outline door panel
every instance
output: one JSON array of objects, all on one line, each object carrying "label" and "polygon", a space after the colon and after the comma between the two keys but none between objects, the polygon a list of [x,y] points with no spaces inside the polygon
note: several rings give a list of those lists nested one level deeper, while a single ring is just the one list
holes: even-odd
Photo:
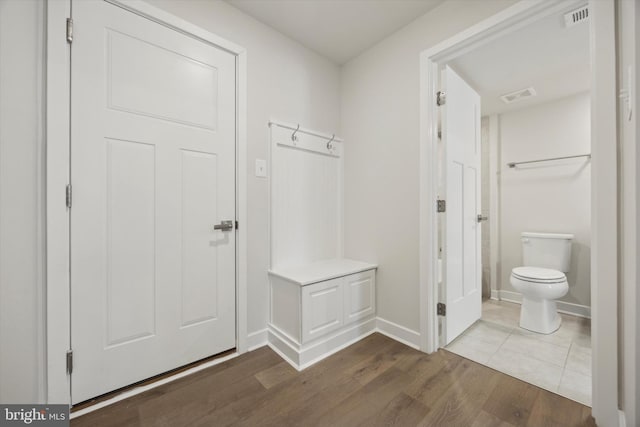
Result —
[{"label": "door panel", "polygon": [[[217,119],[217,102],[211,102],[217,99],[217,71],[215,67],[149,42],[107,28],[107,82],[109,106],[116,109],[215,130]],[[189,99],[188,103],[175,102],[180,99]],[[153,69],[147,64],[154,64]]]},{"label": "door panel", "polygon": [[476,216],[480,213],[480,97],[467,83],[450,68],[446,67],[442,74],[443,86],[446,93],[446,103],[441,107],[442,115],[442,132],[445,160],[445,189],[447,204],[445,219],[445,252],[445,299],[447,310],[444,325],[444,345],[449,343],[481,317],[481,228]]},{"label": "door panel", "polygon": [[155,149],[153,145],[106,139],[107,184],[106,195],[106,240],[107,346],[119,345],[135,339],[155,335],[156,290],[155,269],[155,180]]},{"label": "door panel", "polygon": [[73,404],[235,347],[235,231],[213,230],[214,224],[235,219],[235,56],[102,0],[73,1],[74,39],[72,46],[71,178],[74,196],[71,212],[71,325],[75,367],[71,378]]},{"label": "door panel", "polygon": [[181,202],[180,211],[182,256],[181,261],[181,275],[182,327],[216,319],[218,311],[218,300],[215,286],[218,267],[216,253],[218,244],[226,244],[224,235],[221,242],[210,236],[211,218],[217,218],[217,157],[212,154],[181,150]]}]

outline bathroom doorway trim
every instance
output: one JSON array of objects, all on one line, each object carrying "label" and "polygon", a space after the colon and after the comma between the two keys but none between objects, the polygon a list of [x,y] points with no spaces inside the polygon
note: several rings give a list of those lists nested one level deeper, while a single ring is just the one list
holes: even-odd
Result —
[{"label": "bathroom doorway trim", "polygon": [[[615,1],[589,0],[590,17],[591,87],[591,132],[592,172],[591,190],[592,238],[591,273],[593,380],[592,384],[593,414],[599,425],[619,425],[618,396],[618,321],[617,286],[605,286],[618,283],[618,232],[617,131]],[[439,84],[438,67],[454,58],[549,15],[586,4],[585,0],[579,1],[570,0],[561,2],[534,2],[522,1],[436,45],[420,54],[420,238],[420,316],[421,350],[430,353],[439,349],[437,305],[438,300],[437,271],[438,250],[437,185],[437,117],[436,94]]]}]

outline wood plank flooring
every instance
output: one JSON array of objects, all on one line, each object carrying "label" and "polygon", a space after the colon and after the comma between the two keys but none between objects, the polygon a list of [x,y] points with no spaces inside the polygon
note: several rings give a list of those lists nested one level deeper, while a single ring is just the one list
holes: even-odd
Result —
[{"label": "wood plank flooring", "polygon": [[299,373],[267,347],[252,352],[72,420],[71,426],[169,426],[456,426],[595,426],[590,408],[443,350],[427,355],[379,334],[374,334]]}]

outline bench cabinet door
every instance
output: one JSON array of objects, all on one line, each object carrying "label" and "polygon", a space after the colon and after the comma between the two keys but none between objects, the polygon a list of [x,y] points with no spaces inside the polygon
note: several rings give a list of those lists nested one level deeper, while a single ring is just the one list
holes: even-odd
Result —
[{"label": "bench cabinet door", "polygon": [[343,318],[343,283],[344,277],[331,280],[325,281],[310,285],[304,286],[302,292],[302,311],[303,315],[302,330],[302,342],[308,342],[318,337],[336,330],[342,327],[344,323]]},{"label": "bench cabinet door", "polygon": [[350,275],[343,278],[344,294],[344,323],[349,324],[361,319],[374,315],[376,311],[375,284],[375,269]]}]

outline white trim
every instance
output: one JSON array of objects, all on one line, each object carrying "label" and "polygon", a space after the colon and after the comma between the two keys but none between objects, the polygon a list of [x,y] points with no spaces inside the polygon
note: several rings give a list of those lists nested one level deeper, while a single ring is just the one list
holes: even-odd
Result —
[{"label": "white trim", "polygon": [[626,421],[625,412],[621,410],[618,410],[619,420],[619,427],[626,427]]},{"label": "white trim", "polygon": [[516,292],[510,291],[499,290],[497,291],[498,295],[498,300],[512,303],[521,304],[522,302],[522,295]]},{"label": "white trim", "polygon": [[492,289],[490,299],[495,300],[500,300],[500,291],[498,290]]},{"label": "white trim", "polygon": [[436,352],[439,347],[438,322],[432,321],[437,318],[435,307],[437,302],[438,282],[438,226],[437,205],[438,184],[437,179],[437,160],[438,156],[437,137],[438,130],[436,105],[432,98],[438,89],[437,84],[438,73],[437,66],[430,58],[423,53],[420,57],[420,119],[419,190],[419,260],[419,291],[421,350],[428,353]]},{"label": "white trim", "polygon": [[618,158],[617,135],[616,28],[615,1],[589,0],[590,18],[591,94],[591,211],[592,225],[591,248],[591,300],[593,317],[592,328],[592,394],[593,406],[592,413],[598,425],[615,426],[619,422],[618,409],[618,230]]},{"label": "white trim", "polygon": [[328,335],[308,344],[301,345],[296,341],[273,325],[269,324],[268,332],[268,344],[270,348],[297,370],[300,371],[361,340],[374,333],[380,333],[392,339],[415,349],[420,350],[420,333],[379,317],[375,317],[355,324],[347,329],[341,330],[336,333]]},{"label": "white trim", "polygon": [[299,344],[285,334],[269,323],[268,334],[268,345],[286,361],[299,371],[303,370],[312,365],[349,346],[376,332],[376,318],[374,317],[355,323],[347,328],[320,338],[308,344]]},{"label": "white trim", "polygon": [[236,201],[237,205],[237,218],[239,225],[237,231],[237,309],[236,313],[237,321],[237,351],[241,354],[248,351],[248,223],[247,156],[248,99],[247,88],[247,52],[243,49],[238,51],[236,60],[237,70],[237,157],[236,161],[237,173]]},{"label": "white trim", "polygon": [[[591,116],[592,134],[592,278],[591,282],[593,321],[593,413],[599,425],[618,425],[617,286],[617,165],[615,45],[615,1],[589,0],[591,33],[592,65]],[[434,266],[437,258],[437,216],[434,204],[437,187],[437,168],[433,167],[437,143],[437,117],[435,113],[438,66],[481,45],[541,18],[584,3],[578,0],[559,2],[538,2],[522,1],[421,53],[420,58],[420,234],[420,315],[421,349],[429,353],[438,349],[437,327],[438,319],[433,310],[438,299],[438,289]]]},{"label": "white trim", "polygon": [[[70,93],[69,88],[70,64],[70,50],[63,34],[65,21],[71,10],[71,0],[56,0],[47,2],[47,121],[46,129],[47,147],[46,170],[47,183],[46,206],[47,266],[47,403],[70,403],[70,377],[66,375],[65,354],[70,347],[71,327],[70,323],[69,250],[69,216],[64,201],[64,188],[69,182],[69,122]],[[236,192],[238,228],[237,232],[236,335],[236,348],[239,354],[246,352],[248,347],[247,326],[248,319],[247,294],[247,54],[245,49],[179,18],[139,0],[104,0],[207,43],[215,45],[236,55],[237,75],[237,113],[236,158],[237,187]]]},{"label": "white trim", "polygon": [[415,349],[420,350],[421,338],[420,333],[382,318],[378,316],[376,323],[376,331],[392,339]]},{"label": "white trim", "polygon": [[70,50],[63,33],[63,25],[70,12],[70,0],[51,0],[47,2],[46,105],[46,307],[46,338],[47,342],[46,359],[46,402],[53,404],[70,402],[70,379],[66,372],[65,354],[70,348],[70,298],[69,275],[69,217],[64,198],[64,189],[69,182],[69,137],[69,111],[70,99],[69,82]]},{"label": "white trim", "polygon": [[489,116],[489,202],[490,206],[489,211],[489,220],[490,270],[490,287],[492,296],[500,288],[501,272],[502,272],[500,260],[500,198],[499,167],[500,163],[499,120],[499,115],[494,114]]},{"label": "white trim", "polygon": [[268,344],[268,330],[267,328],[254,332],[248,334],[247,339],[247,343],[248,351],[250,352],[262,347]]},{"label": "white trim", "polygon": [[[579,317],[591,319],[591,308],[588,306],[577,304],[556,300],[557,310],[558,312]],[[496,299],[513,303],[520,304],[522,303],[522,295],[517,292],[502,290],[497,291],[498,297]]]},{"label": "white trim", "polygon": [[146,385],[139,386],[123,392],[109,399],[99,402],[88,407],[70,414],[70,419],[73,419],[121,401],[179,379],[235,358],[239,356],[239,353],[234,353],[229,355],[207,362],[186,370],[177,373],[170,376]]},{"label": "white trim", "polygon": [[127,10],[182,33],[188,36],[197,38],[206,43],[212,44],[233,54],[237,55],[246,51],[246,49],[228,40],[218,36],[202,28],[152,5],[142,0],[104,0]]},{"label": "white trim", "polygon": [[620,405],[624,411],[622,425],[635,426],[640,425],[640,361],[640,314],[638,310],[640,303],[640,290],[638,286],[640,260],[638,216],[640,212],[638,205],[640,198],[640,151],[637,146],[637,141],[640,136],[640,121],[637,116],[640,111],[640,97],[638,97],[638,85],[640,78],[640,2],[620,1],[617,8],[618,39],[620,43],[618,49],[620,112],[619,122],[620,130],[620,157],[621,178],[620,213],[622,234],[620,237],[621,283],[619,299],[622,303],[620,309],[623,316],[621,340],[622,378],[623,400]]}]

